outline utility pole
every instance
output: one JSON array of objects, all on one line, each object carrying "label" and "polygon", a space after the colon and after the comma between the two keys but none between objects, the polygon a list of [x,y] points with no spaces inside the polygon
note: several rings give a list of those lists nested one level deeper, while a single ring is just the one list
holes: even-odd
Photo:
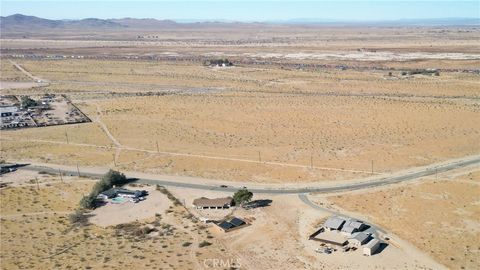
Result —
[{"label": "utility pole", "polygon": [[67,144],[69,144],[68,134],[67,133],[67,129],[65,129],[65,133],[66,139]]},{"label": "utility pole", "polygon": [[158,141],[156,141],[157,154],[158,152],[159,154],[159,148]]},{"label": "utility pole", "polygon": [[262,152],[258,151],[259,161],[260,164],[261,162],[261,153]]},{"label": "utility pole", "polygon": [[438,167],[435,167],[435,172],[436,180],[438,180]]},{"label": "utility pole", "polygon": [[80,177],[80,173],[78,163],[78,161],[76,165],[77,169],[78,177]]},{"label": "utility pole", "polygon": [[371,174],[373,175],[374,174],[373,161],[372,159],[371,161]]},{"label": "utility pole", "polygon": [[62,171],[61,173],[60,169],[58,169],[61,181],[63,184],[63,180]]}]

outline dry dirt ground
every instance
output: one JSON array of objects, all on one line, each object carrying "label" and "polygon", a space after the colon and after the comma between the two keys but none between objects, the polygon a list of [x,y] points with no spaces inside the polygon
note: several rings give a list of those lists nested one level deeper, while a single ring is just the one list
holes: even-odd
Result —
[{"label": "dry dirt ground", "polygon": [[327,198],[328,201],[346,210],[365,216],[370,220],[410,242],[450,269],[478,269],[480,265],[480,249],[478,245],[480,238],[480,171],[478,166],[466,170],[456,171],[435,177],[405,186],[404,185],[375,190],[370,192],[353,192]]},{"label": "dry dirt ground", "polygon": [[[63,181],[57,176],[18,171],[6,175],[1,181],[12,182],[11,186],[0,190],[1,246],[0,265],[1,269],[103,269],[123,267],[141,269],[202,269],[204,260],[214,258],[223,258],[229,254],[218,242],[201,224],[191,219],[182,206],[165,206],[153,208],[150,216],[139,215],[140,221],[122,225],[103,228],[92,225],[77,227],[71,225],[68,216],[77,207],[81,196],[89,192],[93,184],[90,179],[64,176]],[[147,224],[156,229],[152,237],[146,235],[138,229]],[[207,241],[213,245],[200,247],[201,241]],[[37,189],[35,178],[39,181],[39,189]]]},{"label": "dry dirt ground", "polygon": [[[233,252],[230,260],[238,262],[245,269],[379,269],[438,269],[442,267],[420,252],[405,252],[404,246],[399,247],[391,245],[384,249],[381,253],[371,257],[363,257],[361,249],[354,252],[344,253],[339,251],[329,255],[316,253],[315,249],[321,247],[319,242],[307,240],[309,235],[318,229],[319,222],[331,214],[327,212],[316,210],[305,204],[295,195],[263,195],[255,194],[253,200],[272,200],[271,205],[249,210],[238,208],[231,210],[210,210],[192,211],[195,215],[203,217],[209,216],[204,213],[210,211],[218,215],[220,211],[225,215],[235,216],[251,221],[251,226],[225,233],[212,224],[210,229],[213,235],[224,245],[225,249]],[[173,194],[190,208],[194,198],[203,197],[214,198],[231,196],[231,193],[216,191],[200,191],[181,188],[170,188]]]},{"label": "dry dirt ground", "polygon": [[[372,160],[375,172],[383,173],[478,153],[480,140],[478,75],[469,73],[443,72],[438,77],[418,75],[403,78],[397,71],[391,79],[384,71],[343,71],[332,69],[313,71],[283,69],[276,67],[261,68],[249,66],[220,69],[207,68],[198,63],[92,60],[76,60],[44,61],[18,60],[28,71],[52,82],[48,87],[26,90],[6,90],[11,93],[65,93],[95,122],[80,125],[2,132],[2,158],[14,160],[24,159],[71,165],[116,166],[121,169],[155,173],[197,176],[236,181],[251,181],[260,183],[307,182],[361,178],[370,174]],[[66,131],[70,144],[66,145]]]},{"label": "dry dirt ground", "polygon": [[[372,160],[374,173],[385,173],[480,153],[480,101],[478,28],[445,27],[357,28],[314,28],[279,27],[274,29],[255,26],[233,30],[228,28],[166,30],[161,33],[94,33],[88,41],[79,33],[34,33],[24,39],[2,39],[1,55],[30,53],[69,55],[65,60],[15,59],[18,64],[32,75],[47,80],[49,85],[38,86],[8,61],[1,60],[2,94],[33,95],[48,93],[66,94],[93,122],[85,124],[2,131],[0,159],[10,161],[29,161],[77,166],[110,167],[125,171],[200,177],[249,183],[311,183],[363,178],[371,174]],[[38,192],[32,175],[26,175],[10,188],[1,190],[1,268],[74,268],[79,265],[95,268],[106,267],[185,268],[198,269],[206,259],[239,259],[245,268],[334,268],[437,269],[441,267],[407,245],[391,246],[377,256],[367,258],[354,254],[346,259],[340,254],[320,255],[306,238],[326,214],[306,207],[296,196],[272,197],[272,206],[234,214],[253,218],[252,226],[224,235],[192,222],[183,207],[172,207],[160,219],[142,220],[163,230],[163,223],[176,227],[174,236],[146,239],[127,236],[138,224],[119,228],[90,226],[72,229],[67,216],[77,205],[81,192],[89,192],[89,181],[59,181],[48,176],[38,177],[41,184]],[[462,180],[422,184],[369,194],[382,202],[368,218],[414,244],[448,267],[478,268],[475,253],[478,222],[477,188],[467,176],[459,176]],[[207,68],[201,61],[226,56],[237,65],[232,68]],[[401,71],[418,68],[441,68],[440,76],[402,76]],[[338,200],[349,210],[366,214],[360,203],[368,197],[359,193],[350,200]],[[152,35],[160,38],[137,41],[137,35]],[[422,221],[420,227],[409,221],[410,214]],[[200,249],[198,243],[205,240],[214,244]],[[430,229],[437,224],[442,233],[433,235]],[[179,194],[179,198],[191,198],[197,195]],[[458,241],[469,234],[474,240]],[[140,60],[135,57],[156,58],[160,60]],[[423,238],[417,237],[415,229],[419,229]],[[72,60],[71,55],[86,57]]]}]

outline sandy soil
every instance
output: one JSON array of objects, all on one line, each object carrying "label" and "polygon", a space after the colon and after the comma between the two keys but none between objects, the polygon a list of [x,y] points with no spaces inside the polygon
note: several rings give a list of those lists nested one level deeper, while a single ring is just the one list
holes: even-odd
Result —
[{"label": "sandy soil", "polygon": [[419,182],[414,185],[393,187],[369,192],[357,192],[331,197],[328,200],[350,211],[364,215],[381,226],[390,230],[402,238],[412,243],[422,250],[428,253],[437,260],[451,269],[477,269],[480,265],[477,244],[479,240],[480,217],[478,196],[480,189],[478,182],[480,175],[478,167],[461,172],[453,172],[446,175],[439,175],[438,180],[432,176],[428,181]]},{"label": "sandy soil", "polygon": [[[64,128],[3,132],[2,139],[6,149],[2,154],[8,159],[48,159],[54,163],[109,166],[116,165],[122,169],[164,174],[173,174],[249,182],[308,182],[360,178],[370,174],[372,159],[375,172],[387,172],[477,153],[478,129],[478,85],[474,74],[446,73],[438,77],[419,76],[406,79],[387,80],[382,72],[335,71],[311,72],[273,68],[264,69],[245,67],[213,71],[199,65],[157,63],[153,62],[76,60],[43,62],[22,60],[18,62],[34,74],[39,74],[55,83],[43,91],[73,91],[71,97],[83,100],[78,106],[97,122],[74,127],[79,129],[69,133],[73,138],[69,146],[54,144],[66,142]],[[218,92],[176,93],[157,96],[141,97],[135,88],[137,82],[162,92],[167,87],[186,87],[199,88],[222,87],[226,89]],[[69,84],[72,75],[74,80],[104,83],[109,88],[91,89],[92,85]],[[102,90],[131,97],[114,98],[95,92]],[[115,150],[113,159],[108,152],[112,145],[124,147],[122,151]],[[58,154],[55,149],[65,149],[68,155]],[[42,152],[48,147],[53,148],[46,157]]]},{"label": "sandy soil", "polygon": [[165,195],[158,191],[154,187],[136,186],[133,187],[127,186],[126,189],[137,190],[135,189],[147,190],[149,193],[145,200],[137,203],[127,201],[123,203],[119,204],[108,203],[108,204],[98,208],[91,212],[92,216],[89,220],[94,224],[101,227],[106,227],[119,224],[126,223],[152,218],[157,213],[163,213],[173,204]]},{"label": "sandy soil", "polygon": [[[230,260],[238,262],[247,269],[341,269],[370,269],[374,266],[378,269],[402,269],[406,267],[410,269],[436,269],[440,266],[424,255],[408,253],[394,245],[390,245],[379,254],[371,257],[364,257],[360,250],[348,253],[339,252],[329,255],[316,253],[314,250],[320,246],[319,242],[307,240],[308,236],[317,229],[319,221],[331,214],[314,209],[302,203],[296,195],[287,195],[265,196],[256,194],[253,199],[258,200],[267,199],[272,201],[270,206],[249,210],[235,208],[231,214],[251,221],[251,226],[227,233],[223,233],[215,227],[210,228],[213,235],[219,239],[226,249],[232,251],[232,256]],[[191,201],[199,196],[212,197],[210,198],[229,196],[229,192],[213,191],[197,191],[181,188],[171,188],[172,193],[189,206]],[[224,211],[223,215],[228,215],[231,211]],[[192,212],[204,216],[200,213]]]},{"label": "sandy soil", "polygon": [[[204,261],[209,262],[212,258],[220,259],[230,256],[210,233],[203,228],[201,224],[193,221],[183,207],[168,207],[167,211],[155,211],[160,215],[155,217],[151,216],[137,223],[129,223],[123,227],[113,227],[103,228],[92,225],[81,227],[74,227],[70,224],[68,216],[77,206],[81,196],[91,189],[93,181],[84,178],[64,177],[65,184],[57,176],[43,175],[33,175],[22,172],[8,173],[8,180],[16,185],[0,190],[0,237],[0,268],[5,269],[68,269],[72,268],[97,269],[105,267],[114,268],[121,267],[143,269],[205,269]],[[132,234],[145,224],[157,228],[159,235],[147,236]],[[32,176],[41,179],[40,189],[30,183]],[[201,241],[209,241],[212,245],[205,247],[198,247]],[[157,196],[154,191],[151,202],[158,203],[161,197],[154,200]],[[138,212],[140,218],[147,217],[144,212]]]}]

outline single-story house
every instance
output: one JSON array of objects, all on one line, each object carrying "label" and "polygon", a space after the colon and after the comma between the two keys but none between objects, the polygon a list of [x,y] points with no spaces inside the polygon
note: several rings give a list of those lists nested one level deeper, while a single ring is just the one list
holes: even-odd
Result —
[{"label": "single-story house", "polygon": [[365,256],[369,256],[373,255],[377,251],[381,244],[379,240],[374,238],[375,239],[373,239],[365,245],[363,249],[363,253]]},{"label": "single-story house", "polygon": [[198,198],[193,201],[193,206],[198,209],[226,209],[230,208],[233,204],[233,200],[232,197],[219,198],[211,199],[203,197],[199,198]]},{"label": "single-story house", "polygon": [[358,233],[353,237],[348,240],[349,244],[353,245],[351,246],[359,247],[369,242],[371,238],[371,236],[362,232]]},{"label": "single-story house", "polygon": [[329,217],[325,222],[323,226],[327,229],[330,230],[340,230],[345,222],[346,222],[345,219],[343,219],[337,216],[332,216],[334,217]]},{"label": "single-story house", "polygon": [[112,188],[110,189],[102,192],[96,197],[99,199],[105,200],[117,197],[122,197],[138,199],[138,198],[143,197],[147,195],[147,192],[144,190],[131,190],[120,188]]}]

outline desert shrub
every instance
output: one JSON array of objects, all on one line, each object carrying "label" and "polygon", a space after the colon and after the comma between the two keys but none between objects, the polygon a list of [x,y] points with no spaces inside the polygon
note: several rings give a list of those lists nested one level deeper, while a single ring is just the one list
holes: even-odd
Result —
[{"label": "desert shrub", "polygon": [[204,240],[205,241],[200,242],[199,245],[200,248],[208,246],[212,245],[211,244],[211,243]]},{"label": "desert shrub", "polygon": [[89,221],[87,216],[86,216],[84,211],[83,211],[78,210],[73,213],[69,215],[69,220],[71,224],[79,226],[85,226],[89,224]]},{"label": "desert shrub", "polygon": [[81,200],[80,201],[80,207],[84,209],[94,209],[96,206],[96,195],[90,194],[86,196],[83,196]]},{"label": "desert shrub", "polygon": [[165,187],[158,185],[156,186],[156,190],[157,190],[164,194],[168,197],[168,199],[172,201],[175,206],[177,206],[181,205],[181,202],[168,190]]},{"label": "desert shrub", "polygon": [[182,245],[183,247],[187,247],[191,245],[193,243],[189,242],[184,242]]},{"label": "desert shrub", "polygon": [[87,209],[92,209],[96,207],[96,197],[102,192],[107,190],[111,188],[115,185],[121,185],[125,184],[129,181],[124,174],[113,170],[109,170],[102,178],[102,179],[95,184],[92,189],[89,195],[82,198],[80,202],[80,207]]},{"label": "desert shrub", "polygon": [[21,105],[23,108],[27,108],[36,106],[39,104],[34,100],[32,99],[28,96],[23,96],[21,99]]}]

